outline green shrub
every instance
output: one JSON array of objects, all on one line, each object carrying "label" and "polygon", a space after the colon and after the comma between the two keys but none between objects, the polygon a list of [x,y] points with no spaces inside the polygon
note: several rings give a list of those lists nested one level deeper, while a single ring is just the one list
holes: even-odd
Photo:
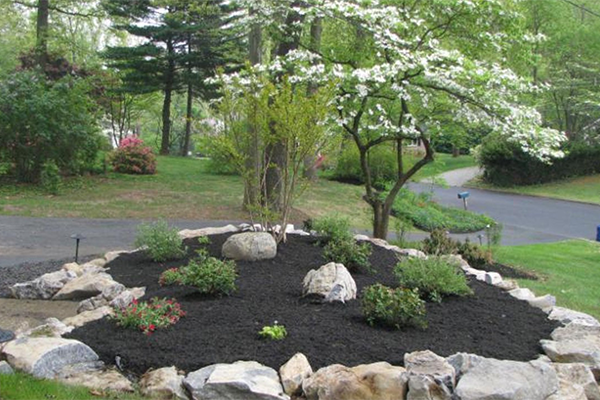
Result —
[{"label": "green shrub", "polygon": [[199,250],[197,258],[191,260],[186,266],[179,268],[174,268],[164,271],[161,275],[159,282],[161,286],[174,284],[194,286],[201,294],[220,295],[228,295],[236,290],[235,282],[237,275],[234,261],[223,261],[209,256],[205,250]]},{"label": "green shrub", "polygon": [[363,313],[370,325],[377,324],[392,327],[399,329],[410,326],[422,328],[427,327],[425,302],[420,299],[418,289],[406,289],[404,288],[392,289],[380,284],[375,284],[364,289],[362,297],[362,307]]},{"label": "green shrub", "polygon": [[61,185],[61,179],[60,172],[58,167],[54,161],[49,161],[43,164],[41,173],[40,182],[41,186],[47,193],[55,195],[59,194],[60,189]]},{"label": "green shrub", "polygon": [[423,251],[428,254],[433,255],[446,255],[455,254],[458,252],[459,242],[453,239],[448,236],[446,231],[442,229],[437,229],[432,231],[429,237],[423,240]]},{"label": "green shrub", "polygon": [[138,229],[138,235],[134,244],[139,247],[147,247],[146,250],[154,261],[159,262],[180,258],[185,255],[185,251],[182,240],[179,236],[176,228],[172,228],[164,221],[160,221],[150,224],[141,224]]},{"label": "green shrub", "polygon": [[36,182],[40,180],[43,164],[52,161],[66,174],[79,174],[87,171],[87,167],[94,164],[100,144],[103,139],[100,135],[97,122],[97,115],[94,111],[95,107],[89,95],[90,87],[84,79],[68,76],[56,81],[47,80],[43,74],[30,71],[18,71],[0,82],[0,162],[5,162],[11,165],[12,172],[20,182]]},{"label": "green shrub", "polygon": [[342,263],[351,271],[365,270],[372,273],[369,257],[371,253],[371,246],[367,243],[360,244],[356,242],[350,229],[350,219],[340,216],[327,216],[315,220],[311,222],[311,226],[321,237],[320,244],[324,244],[323,255],[326,260],[331,262]]},{"label": "green shrub", "polygon": [[352,238],[346,239],[330,241],[323,247],[323,256],[327,261],[332,262],[340,263],[347,267],[349,271],[354,272],[360,271],[373,272],[369,259],[372,250],[369,243],[358,243]]},{"label": "green shrub", "polygon": [[480,246],[467,240],[463,243],[459,243],[457,251],[469,265],[475,268],[482,267],[493,263],[493,259],[491,251]]},{"label": "green shrub", "polygon": [[495,225],[495,221],[488,216],[456,208],[442,206],[431,200],[427,194],[415,194],[404,188],[400,192],[394,203],[392,212],[394,216],[409,221],[417,228],[430,232],[441,229],[456,233],[476,232],[484,229],[489,225]]},{"label": "green shrub", "polygon": [[348,239],[351,239],[353,236],[350,230],[350,219],[346,217],[338,215],[332,215],[323,217],[310,221],[310,225],[309,229],[315,230],[322,238],[322,242],[336,241]]},{"label": "green shrub", "polygon": [[470,295],[474,292],[468,286],[465,274],[454,264],[437,257],[430,257],[426,259],[412,258],[399,262],[393,271],[398,278],[401,286],[412,289],[418,289],[420,293],[435,301],[441,301],[442,297],[451,295],[462,296]]},{"label": "green shrub", "polygon": [[263,338],[274,340],[283,340],[287,335],[287,331],[284,325],[278,325],[276,321],[275,324],[271,326],[265,326],[257,333]]},{"label": "green shrub", "polygon": [[[371,149],[368,155],[368,161],[374,188],[383,189],[389,181],[394,181],[397,177],[397,170],[396,151],[393,145],[380,145]],[[364,183],[364,175],[361,168],[359,151],[354,143],[348,143],[339,155],[336,167],[332,175],[332,179],[344,182],[360,184]]]}]

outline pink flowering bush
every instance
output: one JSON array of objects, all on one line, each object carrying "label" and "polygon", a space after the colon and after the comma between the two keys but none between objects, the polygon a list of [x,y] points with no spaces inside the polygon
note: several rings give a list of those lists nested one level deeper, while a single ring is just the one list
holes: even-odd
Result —
[{"label": "pink flowering bush", "polygon": [[178,322],[180,318],[184,317],[186,314],[181,308],[180,304],[174,299],[160,299],[156,297],[147,302],[139,302],[135,300],[127,307],[115,309],[115,313],[112,318],[117,321],[117,325],[127,328],[140,329],[145,335],[151,335],[156,329],[163,328],[173,325]]},{"label": "pink flowering bush", "polygon": [[129,137],[122,140],[119,146],[111,155],[110,160],[115,172],[130,174],[154,174],[156,171],[156,159],[150,147],[144,145],[143,141],[137,137]]}]

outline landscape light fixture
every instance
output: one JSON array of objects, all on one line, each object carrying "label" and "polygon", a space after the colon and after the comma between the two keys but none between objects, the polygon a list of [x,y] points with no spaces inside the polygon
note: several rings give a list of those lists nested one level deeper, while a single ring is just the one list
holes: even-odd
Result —
[{"label": "landscape light fixture", "polygon": [[78,261],[79,245],[81,240],[86,239],[80,234],[73,234],[72,236],[71,234],[71,239],[72,239],[76,240],[75,259],[75,263],[79,262]]}]

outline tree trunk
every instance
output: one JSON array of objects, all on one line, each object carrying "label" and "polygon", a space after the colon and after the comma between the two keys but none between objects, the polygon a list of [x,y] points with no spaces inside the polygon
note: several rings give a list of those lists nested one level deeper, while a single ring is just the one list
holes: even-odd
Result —
[{"label": "tree trunk", "polygon": [[171,107],[172,93],[174,84],[175,64],[173,56],[174,50],[173,42],[169,39],[167,43],[168,65],[165,78],[164,99],[162,113],[162,136],[160,154],[163,155],[168,155],[170,151],[171,111]]},{"label": "tree trunk", "polygon": [[[247,209],[251,206],[258,205],[261,201],[261,178],[262,162],[260,148],[261,147],[255,127],[249,126],[252,139],[249,145],[248,154],[245,164],[247,170],[252,171],[252,179],[245,182],[245,186],[243,203],[243,207]],[[257,65],[262,63],[262,29],[260,25],[253,25],[249,34],[249,44],[248,55],[251,65]]]},{"label": "tree trunk", "polygon": [[[188,80],[187,97],[186,120],[185,134],[184,139],[182,145],[182,156],[187,157],[189,152],[190,144],[191,132],[192,124],[193,102],[193,95],[192,72],[192,68],[191,63],[188,63]],[[192,36],[188,35],[188,54],[191,54],[192,50],[191,41],[191,37]]]},{"label": "tree trunk", "polygon": [[[323,27],[321,18],[316,18],[311,25],[311,29],[310,46],[313,51],[320,52],[322,33]],[[318,179],[317,170],[317,155],[315,149],[315,154],[309,155],[304,159],[304,178],[312,182],[316,181]],[[313,95],[318,90],[318,86],[314,83],[310,82],[307,90],[309,95]]]},{"label": "tree trunk", "polygon": [[390,210],[386,210],[383,203],[377,202],[372,205],[373,211],[373,237],[386,240],[387,238],[389,228]]},{"label": "tree trunk", "polygon": [[48,51],[47,47],[49,26],[49,0],[39,0],[37,8],[36,52],[39,66],[44,70],[47,63],[48,55]]}]

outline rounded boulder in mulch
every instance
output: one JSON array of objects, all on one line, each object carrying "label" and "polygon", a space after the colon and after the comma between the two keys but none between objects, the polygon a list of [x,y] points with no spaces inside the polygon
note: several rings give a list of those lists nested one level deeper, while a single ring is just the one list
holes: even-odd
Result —
[{"label": "rounded boulder in mulch", "polygon": [[[163,271],[187,264],[189,259],[154,264],[141,253],[124,254],[108,265],[113,278],[127,287],[147,287],[145,299],[156,297],[176,298],[187,315],[176,324],[147,336],[138,331],[119,327],[108,318],[89,323],[68,335],[87,344],[108,364],[114,364],[117,356],[125,369],[140,375],[150,369],[173,365],[189,372],[215,363],[230,363],[240,360],[252,360],[277,369],[298,352],[305,354],[315,370],[331,364],[355,365],[383,361],[402,366],[404,353],[428,349],[443,357],[462,352],[500,359],[527,361],[537,357],[540,352],[539,339],[547,338],[558,325],[539,310],[495,287],[473,280],[469,283],[475,294],[466,298],[450,297],[439,303],[427,303],[428,328],[424,330],[409,328],[402,330],[369,327],[362,314],[360,300],[352,300],[345,303],[319,303],[302,297],[303,279],[310,270],[319,268],[327,263],[313,238],[290,235],[287,243],[281,244],[274,259],[249,262],[237,261],[237,291],[227,297],[209,297],[197,294],[192,286],[158,286],[159,276]],[[374,246],[370,261],[376,272],[372,274],[353,274],[359,296],[365,287],[377,283],[393,287],[398,285],[392,269],[398,261],[393,252]],[[257,333],[264,327],[276,322],[287,329],[287,338],[277,341],[261,339]],[[212,256],[220,257],[223,244],[230,234],[210,236],[210,245],[204,245]],[[194,238],[185,241],[190,257],[202,246]]]}]

